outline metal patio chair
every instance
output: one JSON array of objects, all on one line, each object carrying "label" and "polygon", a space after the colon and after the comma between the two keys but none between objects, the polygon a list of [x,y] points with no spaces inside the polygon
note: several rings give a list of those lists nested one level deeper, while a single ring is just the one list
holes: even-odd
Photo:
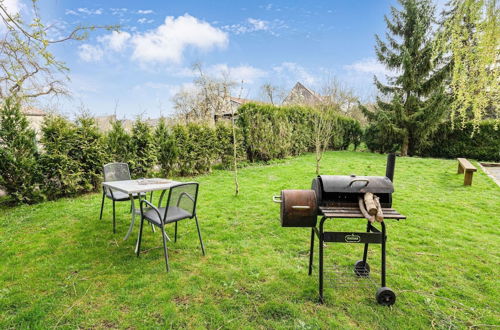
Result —
[{"label": "metal patio chair", "polygon": [[[130,172],[129,167],[127,163],[110,163],[103,166],[104,181],[106,182],[127,180],[131,180]],[[105,198],[108,198],[112,200],[113,214],[113,233],[116,233],[115,206],[115,202],[131,201],[131,211],[132,209],[132,202],[130,199],[129,195],[119,191],[114,191],[111,189],[103,187],[103,191],[101,207],[100,214],[100,219],[102,219],[103,210]],[[139,194],[134,194],[132,198],[138,198],[147,196],[143,193]]]},{"label": "metal patio chair", "polygon": [[[141,220],[139,237],[137,249],[137,256],[139,258],[143,227],[144,220],[161,229],[162,234],[165,260],[167,273],[169,269],[167,244],[167,240],[171,241],[165,231],[165,226],[170,223],[175,223],[174,243],[177,241],[177,232],[178,222],[185,219],[190,219],[194,218],[197,228],[202,254],[205,255],[205,251],[196,212],[196,208],[199,184],[192,182],[190,183],[182,183],[174,186],[169,189],[168,196],[165,207],[161,207],[163,198],[166,191],[162,192],[159,203],[157,208],[150,202],[144,199],[140,201]],[[148,206],[146,209],[144,205]]]}]

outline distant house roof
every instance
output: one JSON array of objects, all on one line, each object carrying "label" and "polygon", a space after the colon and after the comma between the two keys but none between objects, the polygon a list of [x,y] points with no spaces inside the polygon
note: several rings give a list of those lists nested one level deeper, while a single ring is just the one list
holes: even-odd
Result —
[{"label": "distant house roof", "polygon": [[27,107],[23,109],[23,114],[27,116],[45,116],[46,114],[45,112],[37,108],[31,107]]},{"label": "distant house roof", "polygon": [[322,102],[322,96],[308,88],[299,82],[297,82],[288,95],[283,101],[283,104],[304,103],[309,104],[318,103]]},{"label": "distant house roof", "polygon": [[234,97],[230,97],[230,101],[236,103],[240,104],[240,105],[251,102],[256,102],[253,100],[247,99]]}]

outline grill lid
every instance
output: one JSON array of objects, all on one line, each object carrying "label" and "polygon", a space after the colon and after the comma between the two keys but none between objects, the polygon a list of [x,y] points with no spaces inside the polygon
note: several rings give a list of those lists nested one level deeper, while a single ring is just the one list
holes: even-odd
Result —
[{"label": "grill lid", "polygon": [[394,189],[393,184],[390,179],[384,176],[360,176],[352,175],[348,176],[336,175],[321,175],[319,177],[322,184],[321,185],[324,192],[329,193],[337,192],[354,193],[363,193],[367,192],[378,193],[393,193]]}]

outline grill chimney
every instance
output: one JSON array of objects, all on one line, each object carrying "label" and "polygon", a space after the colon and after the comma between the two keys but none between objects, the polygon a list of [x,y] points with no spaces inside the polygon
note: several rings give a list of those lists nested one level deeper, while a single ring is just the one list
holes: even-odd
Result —
[{"label": "grill chimney", "polygon": [[394,173],[395,167],[395,163],[396,157],[395,153],[390,153],[389,155],[388,153],[386,168],[386,177],[388,178],[393,182]]}]

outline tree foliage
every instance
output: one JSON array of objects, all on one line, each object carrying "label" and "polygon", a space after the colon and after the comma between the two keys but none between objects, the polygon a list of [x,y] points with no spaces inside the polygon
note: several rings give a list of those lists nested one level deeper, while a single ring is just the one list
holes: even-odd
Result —
[{"label": "tree foliage", "polygon": [[131,157],[131,136],[127,133],[123,127],[122,122],[118,120],[114,120],[112,123],[111,130],[107,133],[106,138],[106,145],[111,162],[123,162],[128,163]]},{"label": "tree foliage", "polygon": [[427,141],[429,136],[436,128],[445,113],[447,102],[447,98],[444,92],[444,83],[448,70],[448,65],[443,65],[441,56],[433,56],[432,29],[434,7],[429,0],[400,0],[401,9],[391,7],[391,18],[385,17],[387,28],[386,41],[382,41],[377,35],[375,50],[379,61],[395,74],[388,78],[388,84],[384,84],[375,77],[375,83],[378,89],[389,101],[385,101],[382,97],[377,98],[377,106],[374,113],[365,109],[365,113],[372,125],[378,125],[380,131],[384,130],[393,134],[391,138],[400,139],[402,155],[413,155]]},{"label": "tree foliage", "polygon": [[38,151],[35,136],[35,131],[29,128],[29,124],[27,119],[21,111],[21,107],[18,100],[11,98],[7,98],[1,106],[0,113],[0,187],[8,193],[14,203],[35,203],[43,199],[39,186]]},{"label": "tree foliage", "polygon": [[[86,27],[80,26],[76,27],[69,34],[58,39],[52,39],[49,35],[51,28],[43,23],[35,0],[31,2],[30,14],[32,18],[30,22],[25,22],[19,12],[12,12],[6,5],[5,0],[0,0],[0,21],[5,27],[7,32],[0,40],[0,99],[12,96],[16,96],[22,99],[29,98],[35,98],[42,95],[66,94],[65,83],[68,69],[64,63],[56,59],[50,49],[51,45],[72,40],[82,40],[86,38],[88,31],[102,27],[92,26]],[[117,27],[105,26],[101,28],[111,29]]]},{"label": "tree foliage", "polygon": [[174,165],[177,159],[178,153],[176,142],[172,133],[169,128],[166,124],[165,119],[161,117],[158,126],[156,127],[154,135],[155,143],[157,147],[158,163],[164,175],[167,176],[171,175],[173,173]]},{"label": "tree foliage", "polygon": [[137,177],[143,177],[152,172],[157,160],[156,153],[156,147],[153,136],[153,132],[149,124],[139,118],[135,122],[132,129],[131,144],[130,143],[131,151],[131,159],[129,160],[131,167],[131,173]]},{"label": "tree foliage", "polygon": [[465,121],[472,120],[476,129],[483,118],[498,118],[500,113],[500,60],[499,56],[500,46],[500,13],[495,0],[452,0],[449,5],[451,9],[444,12],[444,20],[436,41],[436,52],[448,52],[452,66],[450,87],[453,93],[453,97],[451,117],[453,122],[457,116],[464,126]]}]

